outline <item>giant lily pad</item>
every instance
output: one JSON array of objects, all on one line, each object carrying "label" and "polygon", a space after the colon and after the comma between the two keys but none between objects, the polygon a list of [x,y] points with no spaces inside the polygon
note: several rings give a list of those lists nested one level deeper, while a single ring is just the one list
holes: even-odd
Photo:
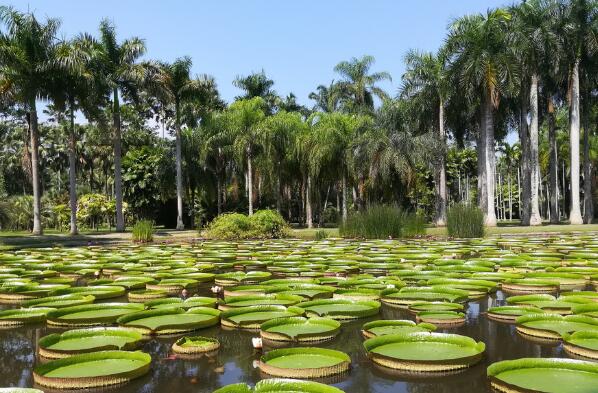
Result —
[{"label": "giant lily pad", "polygon": [[329,317],[334,319],[345,320],[369,317],[378,314],[380,307],[380,303],[376,301],[357,301],[338,299],[321,299],[297,304],[297,307],[305,308],[307,316]]},{"label": "giant lily pad", "polygon": [[180,333],[208,327],[218,324],[220,315],[220,311],[212,308],[197,307],[186,311],[182,309],[172,308],[150,310],[137,312],[120,317],[117,321],[118,324],[125,327],[135,328],[144,334],[154,334],[159,335]]},{"label": "giant lily pad", "polygon": [[563,334],[563,347],[566,352],[573,355],[591,359],[598,360],[598,330],[593,331],[578,331],[571,334],[567,333]]},{"label": "giant lily pad", "polygon": [[525,335],[542,339],[553,340],[560,340],[562,335],[566,333],[571,333],[576,331],[591,330],[598,331],[598,319],[593,318],[581,315],[573,315],[563,316],[556,314],[528,314],[516,318],[517,327],[517,331]]},{"label": "giant lily pad", "polygon": [[598,364],[590,362],[569,359],[547,358],[524,358],[497,362],[488,367],[487,374],[493,387],[501,392],[530,392],[553,393],[590,393],[595,391],[598,384]]},{"label": "giant lily pad", "polygon": [[214,393],[294,393],[298,392],[307,393],[344,393],[343,391],[335,387],[316,382],[297,380],[272,378],[263,380],[257,383],[253,389],[248,385],[242,383],[225,386],[213,392]]},{"label": "giant lily pad", "polygon": [[58,309],[53,311],[48,314],[48,324],[53,325],[74,327],[80,326],[108,325],[113,323],[120,317],[124,315],[143,310],[143,305],[130,303],[102,303],[100,304],[92,304],[69,307]]},{"label": "giant lily pad", "polygon": [[33,376],[36,383],[42,386],[59,389],[76,389],[106,386],[124,383],[146,374],[149,370],[151,359],[150,355],[140,352],[112,351],[100,351],[51,361],[37,366],[34,370]]},{"label": "giant lily pad", "polygon": [[394,334],[421,332],[428,332],[436,330],[436,326],[429,323],[423,323],[417,324],[410,320],[379,320],[365,323],[362,328],[362,334],[366,339],[379,336]]},{"label": "giant lily pad", "polygon": [[59,334],[51,334],[40,339],[39,342],[39,352],[41,356],[48,358],[61,358],[71,356],[77,354],[101,351],[106,350],[131,350],[137,347],[141,343],[142,335],[138,332],[132,330],[120,328],[94,328],[90,329],[84,329],[72,330]]},{"label": "giant lily pad", "polygon": [[315,317],[311,318],[297,317],[289,317],[287,318],[278,318],[262,323],[260,330],[261,337],[268,340],[277,341],[287,341],[310,342],[322,341],[334,338],[340,332],[340,322],[332,319]]},{"label": "giant lily pad", "polygon": [[90,295],[71,294],[67,295],[53,296],[36,299],[29,300],[24,302],[23,305],[25,307],[38,307],[61,308],[94,303],[95,297],[96,296]]},{"label": "giant lily pad", "polygon": [[0,311],[0,327],[9,327],[36,323],[45,322],[49,312],[55,310],[51,308],[35,308],[31,309],[15,309]]},{"label": "giant lily pad", "polygon": [[222,312],[221,319],[222,326],[237,328],[248,329],[259,329],[262,323],[272,319],[278,318],[298,316],[303,315],[305,311],[301,308],[293,306],[287,308],[283,306],[252,306],[248,307],[241,307],[232,309]]},{"label": "giant lily pad", "polygon": [[437,372],[461,369],[468,367],[480,361],[485,349],[484,343],[476,341],[469,337],[453,334],[429,333],[408,333],[404,334],[394,334],[381,336],[369,339],[364,342],[364,346],[371,360],[376,363],[385,367],[411,372]]},{"label": "giant lily pad", "polygon": [[299,347],[295,348],[288,348],[278,349],[270,351],[261,357],[259,365],[260,370],[269,375],[281,377],[302,378],[319,378],[342,373],[348,371],[351,361],[348,355],[339,351],[327,349],[311,347]]}]

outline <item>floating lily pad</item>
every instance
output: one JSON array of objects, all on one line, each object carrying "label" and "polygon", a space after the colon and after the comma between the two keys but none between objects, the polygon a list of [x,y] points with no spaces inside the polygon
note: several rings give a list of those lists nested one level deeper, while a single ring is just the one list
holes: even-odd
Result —
[{"label": "floating lily pad", "polygon": [[297,317],[291,317],[287,318],[279,318],[270,320],[261,324],[260,333],[261,337],[268,340],[277,341],[285,341],[312,342],[328,340],[333,338],[340,332],[340,322],[332,319],[315,317],[311,318]]},{"label": "floating lily pad", "polygon": [[124,287],[116,286],[89,286],[85,287],[73,287],[57,290],[52,293],[59,295],[72,294],[89,295],[93,295],[97,299],[108,299],[118,297],[125,295],[126,291]]},{"label": "floating lily pad", "polygon": [[255,295],[235,296],[226,298],[219,306],[219,309],[226,310],[233,308],[253,306],[258,305],[273,305],[292,306],[304,300],[302,296],[283,294],[264,294],[262,295]]},{"label": "floating lily pad", "polygon": [[33,376],[36,383],[42,386],[59,389],[72,389],[97,387],[121,384],[146,374],[149,370],[151,359],[150,355],[140,352],[112,351],[103,351],[77,355],[71,357],[55,360],[37,366],[34,370]]},{"label": "floating lily pad", "polygon": [[263,380],[257,383],[253,389],[248,385],[242,383],[225,386],[213,392],[214,393],[292,393],[296,392],[307,393],[344,393],[343,391],[335,387],[316,382],[296,380],[272,378]]},{"label": "floating lily pad", "polygon": [[33,308],[31,309],[24,309],[8,310],[0,311],[0,327],[7,327],[38,323],[46,321],[47,314],[55,309],[51,308]]},{"label": "floating lily pad", "polygon": [[132,350],[139,346],[143,336],[138,332],[127,329],[119,328],[93,328],[91,329],[84,329],[72,330],[59,334],[52,334],[44,337],[39,340],[39,352],[41,356],[48,358],[61,358],[83,353],[111,350]]},{"label": "floating lily pad", "polygon": [[24,302],[23,305],[25,307],[40,307],[59,308],[68,307],[93,303],[96,297],[92,295],[86,295],[72,294],[70,295],[53,296],[30,300]]},{"label": "floating lily pad", "polygon": [[485,349],[484,343],[476,341],[469,337],[453,334],[429,333],[408,333],[404,334],[394,334],[381,336],[369,339],[364,342],[364,346],[369,356],[373,362],[385,367],[410,372],[437,372],[461,369],[468,367],[480,361]]},{"label": "floating lily pad", "polygon": [[571,334],[567,333],[562,335],[563,341],[563,347],[566,352],[573,355],[591,359],[598,360],[598,330],[593,331],[578,331]]},{"label": "floating lily pad", "polygon": [[208,327],[218,324],[220,315],[220,311],[210,308],[199,307],[193,308],[185,312],[185,310],[172,308],[143,311],[132,313],[119,318],[116,322],[121,326],[134,328],[140,331],[144,334],[156,334],[156,335],[180,333]]},{"label": "floating lily pad", "polygon": [[586,330],[594,330],[598,331],[598,319],[582,315],[573,315],[563,316],[556,314],[527,314],[516,319],[517,327],[517,331],[525,335],[542,339],[553,340],[560,340],[563,334]]},{"label": "floating lily pad", "polygon": [[139,304],[125,303],[102,303],[100,304],[92,304],[69,307],[58,309],[48,313],[48,324],[52,325],[76,327],[80,326],[108,325],[113,323],[120,317],[124,315],[143,310],[143,305]]},{"label": "floating lily pad", "polygon": [[278,318],[299,316],[303,315],[305,311],[301,308],[291,306],[287,308],[283,306],[252,306],[248,307],[241,307],[232,309],[222,312],[221,319],[222,326],[247,329],[259,329],[262,323],[272,319]]},{"label": "floating lily pad", "polygon": [[522,305],[513,305],[509,306],[498,306],[489,308],[487,312],[487,317],[490,319],[501,322],[514,323],[516,319],[520,316],[527,314],[540,314],[544,312],[540,309],[535,307]]},{"label": "floating lily pad", "polygon": [[459,312],[451,311],[424,311],[417,313],[417,322],[424,322],[433,324],[437,326],[456,325],[463,324],[465,321],[465,314]]},{"label": "floating lily pad", "polygon": [[380,303],[376,301],[357,301],[338,299],[322,299],[299,303],[297,307],[305,308],[307,316],[329,317],[334,319],[345,320],[369,317],[379,313]]},{"label": "floating lily pad", "polygon": [[364,324],[362,328],[362,334],[366,339],[378,336],[393,334],[399,334],[419,332],[428,332],[436,330],[436,326],[429,323],[423,323],[417,324],[410,320],[378,320]]},{"label": "floating lily pad", "polygon": [[524,358],[497,362],[488,367],[487,374],[493,387],[502,392],[531,392],[554,393],[590,393],[595,391],[598,384],[598,364],[590,362],[569,359],[547,358]]},{"label": "floating lily pad", "polygon": [[342,373],[348,371],[351,363],[350,357],[346,354],[339,351],[327,349],[311,347],[298,347],[296,348],[288,348],[278,349],[270,351],[261,357],[259,365],[260,370],[269,375],[281,377],[300,378],[319,378]]},{"label": "floating lily pad", "polygon": [[191,337],[183,337],[178,340],[173,344],[172,348],[173,352],[177,354],[188,355],[198,354],[216,351],[220,347],[220,343],[217,339],[199,336],[195,336]]},{"label": "floating lily pad", "polygon": [[216,298],[194,296],[184,300],[180,298],[165,298],[153,300],[148,301],[144,303],[145,307],[149,309],[177,308],[188,309],[195,307],[215,307],[218,302]]}]

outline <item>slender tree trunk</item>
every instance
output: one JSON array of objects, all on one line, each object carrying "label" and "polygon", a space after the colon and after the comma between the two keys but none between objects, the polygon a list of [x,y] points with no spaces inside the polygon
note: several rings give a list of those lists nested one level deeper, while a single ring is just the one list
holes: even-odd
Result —
[{"label": "slender tree trunk", "polygon": [[570,126],[570,151],[571,155],[570,159],[571,167],[571,189],[570,224],[583,224],[580,208],[580,156],[579,152],[580,134],[580,108],[579,85],[579,60],[576,60],[572,71],[571,80],[571,97],[569,118]]},{"label": "slender tree trunk", "polygon": [[486,195],[487,199],[486,206],[486,212],[485,222],[486,226],[494,227],[497,223],[494,205],[495,193],[495,185],[494,181],[495,175],[495,162],[494,139],[494,122],[493,113],[494,109],[491,102],[490,97],[486,97],[486,101],[484,106],[485,128],[485,138],[484,145],[486,182],[487,191]]},{"label": "slender tree trunk", "polygon": [[176,182],[177,204],[177,219],[176,230],[184,230],[183,215],[183,185],[182,162],[182,147],[179,104],[176,102],[175,107],[176,125],[175,123],[176,141]]},{"label": "slender tree trunk", "polygon": [[221,178],[219,173],[216,177],[217,177],[217,215],[221,215],[222,211],[222,191]]},{"label": "slender tree trunk", "polygon": [[486,120],[484,115],[485,109],[482,109],[480,116],[480,121],[479,134],[476,148],[477,150],[477,172],[478,204],[481,210],[485,213],[488,209],[488,200],[487,193],[488,189],[486,185],[487,181],[486,162],[485,146],[486,142],[486,127],[485,122]]},{"label": "slender tree trunk", "polygon": [[521,169],[520,174],[520,189],[521,197],[520,202],[521,220],[521,224],[525,226],[530,225],[531,215],[531,199],[532,195],[531,184],[531,167],[532,165],[530,144],[531,144],[528,124],[527,119],[530,101],[526,89],[522,89],[521,98],[520,118],[519,123],[519,135],[521,150],[521,160],[520,165]]},{"label": "slender tree trunk", "polygon": [[510,169],[509,168],[508,177],[508,185],[509,205],[509,221],[512,221],[513,217],[513,212],[512,205],[513,207],[512,200],[512,178]]},{"label": "slender tree trunk", "polygon": [[524,220],[522,218],[523,213],[522,206],[522,202],[521,198],[522,194],[521,185],[521,169],[519,166],[517,169],[517,180],[518,196],[518,200],[519,216],[520,220]]},{"label": "slender tree trunk", "polygon": [[540,176],[539,171],[539,126],[538,97],[538,77],[535,73],[531,78],[530,97],[530,114],[531,119],[529,131],[530,153],[530,184],[531,204],[529,225],[536,226],[542,224],[542,219],[539,208],[540,203],[539,198]]},{"label": "slender tree trunk", "polygon": [[347,183],[346,174],[344,170],[343,169],[343,173],[341,181],[342,197],[342,218],[343,222],[346,222],[348,214],[347,201]]},{"label": "slender tree trunk", "polygon": [[444,104],[442,100],[440,100],[439,111],[439,138],[443,147],[443,151],[440,158],[437,169],[436,178],[436,226],[442,227],[446,225],[447,194],[446,179],[446,159],[444,151],[445,136],[444,121]]},{"label": "slender tree trunk", "polygon": [[77,213],[77,204],[76,181],[76,141],[74,117],[74,104],[72,98],[70,101],[70,117],[69,140],[69,148],[68,152],[69,162],[69,191],[70,213],[70,235],[74,236],[78,233],[76,217]]},{"label": "slender tree trunk", "polygon": [[253,215],[253,186],[252,163],[251,150],[248,146],[247,151],[247,182],[248,204],[248,211],[249,215]]},{"label": "slender tree trunk", "polygon": [[548,121],[548,133],[550,150],[549,165],[549,180],[551,192],[550,205],[550,220],[551,224],[558,224],[560,219],[559,216],[558,202],[559,198],[558,175],[558,163],[556,135],[554,109],[552,98],[549,96],[547,113]]},{"label": "slender tree trunk", "polygon": [[279,213],[282,213],[282,203],[283,193],[281,177],[282,178],[281,164],[279,160],[278,165],[276,184],[277,195],[276,196],[276,208]]},{"label": "slender tree trunk", "polygon": [[592,223],[594,213],[593,208],[592,181],[592,164],[590,158],[590,145],[589,138],[590,134],[589,119],[589,113],[590,107],[586,100],[586,109],[583,113],[583,122],[584,144],[584,161],[583,165],[584,175],[584,223],[588,224]]},{"label": "slender tree trunk", "polygon": [[312,206],[311,203],[311,177],[308,173],[307,178],[307,180],[305,192],[305,206],[306,222],[307,228],[313,228]]},{"label": "slender tree trunk", "polygon": [[41,195],[39,165],[39,143],[38,122],[35,98],[31,98],[29,105],[29,115],[31,154],[31,168],[32,178],[33,200],[33,235],[42,235],[43,231],[41,219]]},{"label": "slender tree trunk", "polygon": [[121,138],[121,129],[120,108],[118,94],[118,89],[113,89],[113,125],[114,165],[114,184],[116,215],[116,232],[124,232],[125,228],[125,224],[123,210],[122,172],[122,168],[121,157],[122,153]]}]

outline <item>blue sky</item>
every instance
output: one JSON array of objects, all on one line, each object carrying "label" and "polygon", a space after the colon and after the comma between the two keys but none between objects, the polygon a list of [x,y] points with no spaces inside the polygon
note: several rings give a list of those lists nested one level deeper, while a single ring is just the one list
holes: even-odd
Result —
[{"label": "blue sky", "polygon": [[339,61],[368,54],[376,58],[375,69],[391,72],[394,81],[381,85],[392,95],[396,94],[404,68],[402,58],[408,49],[436,50],[444,40],[447,26],[452,19],[467,13],[484,12],[489,8],[509,4],[511,0],[342,0],[219,0],[203,1],[165,0],[68,0],[52,1],[44,0],[8,1],[19,9],[34,11],[38,17],[59,17],[62,21],[62,35],[67,38],[84,31],[96,34],[100,19],[107,17],[115,22],[120,40],[135,35],[147,40],[147,58],[171,61],[180,56],[190,55],[194,62],[193,73],[207,73],[214,76],[224,99],[230,103],[239,92],[232,84],[234,77],[263,69],[275,82],[275,89],[282,96],[294,91],[300,103],[312,105],[307,95],[319,84],[327,84],[336,77],[333,68]]}]

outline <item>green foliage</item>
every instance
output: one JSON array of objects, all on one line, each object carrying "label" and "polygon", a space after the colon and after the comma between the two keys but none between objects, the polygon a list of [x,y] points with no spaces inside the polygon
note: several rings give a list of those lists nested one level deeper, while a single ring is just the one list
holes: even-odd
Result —
[{"label": "green foliage", "polygon": [[7,208],[9,220],[8,227],[13,230],[30,230],[33,225],[33,197],[28,195],[22,195],[20,196],[16,196],[9,199]]},{"label": "green foliage", "polygon": [[238,213],[230,213],[221,215],[217,217],[208,225],[206,233],[209,238],[233,240],[238,239],[263,239],[282,238],[288,236],[288,225],[278,212],[271,210],[261,210],[250,216]]},{"label": "green foliage", "polygon": [[327,231],[322,229],[315,231],[315,240],[323,240],[327,238],[328,238],[329,235]]},{"label": "green foliage", "polygon": [[155,230],[153,221],[147,220],[141,220],[134,225],[132,229],[132,235],[133,241],[137,242],[141,242],[143,243],[152,241]]},{"label": "green foliage", "polygon": [[78,197],[77,220],[80,222],[82,226],[87,226],[95,229],[103,222],[110,222],[111,218],[115,216],[115,204],[114,200],[109,200],[108,197],[102,194],[85,194]]},{"label": "green foliage", "polygon": [[447,215],[447,231],[449,236],[460,238],[469,238],[484,237],[484,214],[478,207],[461,204],[457,204],[448,209]]},{"label": "green foliage", "polygon": [[379,239],[390,238],[407,238],[425,234],[424,220],[416,214],[404,210],[396,206],[380,205],[374,205],[362,212],[358,212],[349,216],[346,221],[340,225],[339,230],[340,235],[344,237],[351,237]]}]

